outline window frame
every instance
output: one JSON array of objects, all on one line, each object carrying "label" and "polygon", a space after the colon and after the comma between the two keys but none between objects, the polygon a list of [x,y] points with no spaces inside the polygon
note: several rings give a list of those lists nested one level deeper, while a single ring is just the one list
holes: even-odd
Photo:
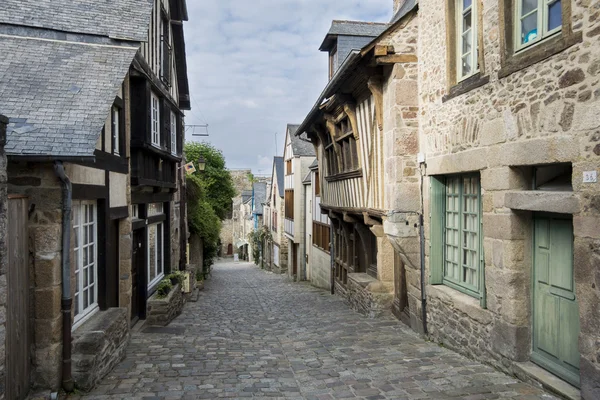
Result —
[{"label": "window frame", "polygon": [[[164,244],[165,242],[165,225],[164,220],[156,223],[150,224],[147,227],[147,272],[148,282],[147,286],[149,290],[164,278],[165,274]],[[150,231],[152,227],[156,227],[156,232],[157,240],[155,240],[154,257],[155,265],[151,266],[150,259],[151,250]],[[156,269],[154,278],[150,281],[151,271],[152,266]],[[161,241],[159,246],[158,239],[159,235],[158,234],[160,228],[162,231],[160,237]],[[160,267],[159,264],[159,253],[160,255]]]},{"label": "window frame", "polygon": [[[479,51],[479,38],[480,34],[479,29],[479,0],[472,0],[471,6],[464,10],[464,0],[454,0],[455,2],[455,38],[456,46],[455,50],[456,68],[456,82],[459,83],[479,73],[480,72]],[[464,16],[467,11],[471,13],[471,32],[472,42],[471,55],[470,55],[472,66],[471,72],[467,74],[462,74],[462,64],[463,54],[462,50],[463,46],[463,38],[464,34],[462,29],[463,27]]]},{"label": "window frame", "polygon": [[[76,284],[73,297],[74,309],[73,326],[72,330],[76,329],[100,309],[98,296],[99,292],[98,271],[98,206],[96,201],[73,201],[72,228],[74,232],[74,245],[73,247],[75,266],[74,272]],[[87,265],[87,267],[83,266],[83,257],[82,246],[86,248],[93,246],[93,262]],[[94,301],[89,303],[87,308],[83,308],[83,300],[81,293],[92,288],[93,290],[93,296]],[[89,285],[89,273],[88,276],[88,285],[84,287],[83,282],[84,272],[86,268],[89,272],[90,265],[94,267],[92,275],[93,283]],[[86,228],[92,226],[93,240],[85,245],[83,230],[84,224]],[[89,221],[85,222],[85,216],[89,215],[88,210],[85,206],[92,206],[93,221]],[[75,218],[78,213],[78,219]]]},{"label": "window frame", "polygon": [[[111,122],[112,144],[112,154],[118,156],[122,156],[121,151],[121,147],[122,139],[121,141],[122,119],[123,117],[121,108],[113,105],[111,109]],[[115,117],[115,113],[117,114]]]},{"label": "window frame", "polygon": [[[441,284],[452,288],[465,294],[480,299],[481,307],[486,307],[485,272],[485,263],[483,255],[483,220],[481,179],[479,173],[467,173],[431,177],[430,230],[431,239],[430,274],[430,283],[435,284]],[[464,276],[465,260],[464,249],[464,231],[463,227],[465,214],[464,203],[464,179],[474,179],[477,185],[477,194],[474,203],[477,207],[477,219],[475,225],[476,238],[472,242],[476,247],[477,251],[475,259],[477,263],[476,278],[477,286],[475,287],[460,280],[455,279],[447,274],[447,262],[458,263],[459,275]],[[458,196],[458,203],[451,212],[458,210],[458,226],[448,226],[448,182],[449,178],[460,182],[458,194],[452,193],[455,197]],[[458,262],[448,259],[448,228],[458,231],[458,243],[449,244],[458,250],[459,257]]]},{"label": "window frame", "polygon": [[159,97],[151,90],[151,105],[150,109],[151,113],[150,117],[151,119],[151,131],[150,129],[151,137],[151,145],[160,148],[161,146],[160,112],[161,105]]},{"label": "window frame", "polygon": [[[522,43],[521,37],[522,33],[522,26],[521,22],[523,18],[521,14],[524,0],[515,0],[514,13],[515,11],[513,28],[514,32],[514,44],[515,53],[521,52],[525,49],[544,41],[555,35],[560,34],[563,28],[562,21],[563,16],[562,2],[565,0],[537,0],[538,4],[537,8],[535,10],[537,13],[537,30],[541,27],[542,33],[541,35],[538,34],[535,39],[527,43]],[[557,1],[561,1],[561,25],[549,31],[548,30],[548,10],[551,3],[556,3]],[[531,15],[534,11],[533,9],[528,15]]]},{"label": "window frame", "polygon": [[177,116],[175,112],[171,110],[170,113],[170,126],[171,148],[171,154],[176,156],[178,154],[177,149]]}]

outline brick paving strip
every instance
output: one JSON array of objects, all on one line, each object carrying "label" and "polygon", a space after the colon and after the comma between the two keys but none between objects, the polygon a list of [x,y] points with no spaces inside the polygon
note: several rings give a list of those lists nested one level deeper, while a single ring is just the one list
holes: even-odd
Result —
[{"label": "brick paving strip", "polygon": [[284,277],[265,272],[251,264],[218,263],[213,270],[212,276],[197,303],[187,303],[181,316],[172,322],[168,334],[155,329],[151,333],[133,332],[126,359],[91,393],[83,396],[70,396],[70,399],[202,399],[264,397],[286,399],[461,399],[555,399],[542,391],[433,343],[424,341],[408,328],[391,316],[373,320],[365,318],[350,309],[340,298],[306,284],[290,283]]}]

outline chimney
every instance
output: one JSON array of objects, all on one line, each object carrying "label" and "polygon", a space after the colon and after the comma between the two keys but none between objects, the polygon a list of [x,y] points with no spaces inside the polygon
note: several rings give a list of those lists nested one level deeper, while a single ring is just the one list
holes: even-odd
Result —
[{"label": "chimney", "polygon": [[400,8],[406,1],[407,0],[394,0],[394,4],[393,11],[394,15],[397,13]]}]

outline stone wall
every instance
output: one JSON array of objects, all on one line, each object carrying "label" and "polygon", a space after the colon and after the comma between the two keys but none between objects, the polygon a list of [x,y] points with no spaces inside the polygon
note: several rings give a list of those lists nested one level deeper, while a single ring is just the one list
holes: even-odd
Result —
[{"label": "stone wall", "polygon": [[[220,234],[220,238],[222,246],[221,247],[221,257],[232,257],[235,252],[234,242],[233,235],[233,219],[227,219],[222,222],[222,226]],[[232,254],[228,256],[228,247],[230,244],[232,247]]]},{"label": "stone wall", "polygon": [[309,262],[310,268],[310,279],[313,286],[328,290],[331,288],[331,259],[330,255],[319,248],[311,244],[307,244],[310,246],[310,258]]},{"label": "stone wall", "polygon": [[[479,321],[475,314],[462,312],[471,301],[455,290],[444,287],[440,296],[435,289],[428,292],[428,315],[431,337],[445,343],[460,344],[456,349],[508,371],[514,362],[528,360],[531,352],[532,321],[532,232],[533,212],[542,211],[567,213],[573,215],[574,241],[575,288],[580,312],[581,392],[584,399],[600,398],[600,318],[597,311],[600,300],[600,277],[598,270],[600,255],[600,183],[583,184],[583,171],[597,171],[600,164],[600,120],[597,113],[600,108],[600,24],[598,0],[570,1],[571,15],[575,39],[564,50],[508,74],[505,68],[503,11],[499,7],[503,2],[483,0],[481,21],[483,28],[481,74],[490,81],[454,97],[447,97],[451,87],[447,46],[448,28],[445,7],[435,0],[422,0],[419,5],[421,11],[418,50],[419,54],[420,146],[427,158],[427,175],[437,175],[473,172],[480,174],[482,200],[487,316]],[[561,201],[559,208],[545,200],[524,204],[516,199],[531,188],[532,166],[562,162],[572,164],[572,201]],[[426,183],[424,215],[429,215],[429,195]],[[430,269],[429,242],[427,246],[427,277]],[[426,218],[426,234],[429,241],[429,222]]]},{"label": "stone wall", "polygon": [[335,291],[343,297],[353,309],[370,318],[376,318],[382,315],[390,312],[393,296],[390,292],[389,287],[376,279],[365,273],[349,273],[346,288],[342,287],[337,281]]},{"label": "stone wall", "polygon": [[166,326],[176,317],[181,313],[184,303],[184,297],[181,290],[181,285],[177,284],[171,290],[167,297],[162,299],[158,298],[158,294],[156,293],[149,298],[147,302],[147,316],[146,323],[150,326]]},{"label": "stone wall", "polygon": [[32,306],[32,319],[34,348],[32,358],[32,387],[58,389],[60,386],[62,349],[61,282],[62,190],[51,163],[8,162],[8,189],[12,193],[28,196],[31,211],[29,221],[31,282]]},{"label": "stone wall", "polygon": [[73,332],[73,344],[72,367],[73,378],[76,386],[79,390],[89,391],[121,361],[125,358],[127,345],[129,340],[129,319],[130,313],[128,308],[113,308],[106,311],[96,313],[84,324]]},{"label": "stone wall", "polygon": [[8,268],[7,259],[7,245],[6,241],[7,227],[7,170],[6,172],[7,162],[4,147],[6,143],[6,126],[8,123],[8,119],[0,114],[0,400],[5,399],[5,381],[6,377],[5,368],[6,363],[5,338],[6,312],[7,284],[7,272]]}]

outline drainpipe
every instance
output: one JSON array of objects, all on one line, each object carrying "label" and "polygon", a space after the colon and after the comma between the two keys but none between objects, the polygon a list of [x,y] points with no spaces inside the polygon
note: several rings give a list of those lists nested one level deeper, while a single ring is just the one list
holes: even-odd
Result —
[{"label": "drainpipe", "polygon": [[[427,303],[425,283],[425,244],[424,221],[424,201],[423,194],[424,176],[424,172],[421,168],[421,189],[420,187],[421,195],[421,210],[419,219],[420,229],[420,252],[421,286],[422,319],[424,335],[428,335],[427,322]],[[425,165],[422,163],[422,167]]]},{"label": "drainpipe", "polygon": [[335,293],[335,259],[335,255],[334,248],[335,250],[334,241],[334,231],[333,226],[330,219],[330,245],[329,243],[330,251],[330,276],[331,290],[331,294],[334,295]]},{"label": "drainpipe", "polygon": [[302,240],[301,251],[302,249],[302,270],[298,281],[305,281],[307,278],[307,268],[306,251],[307,245],[306,241],[307,237],[307,232],[306,228],[307,224],[306,217],[307,219],[306,195],[306,185],[302,184],[303,213],[303,218],[300,219],[303,221],[304,225],[303,229],[304,233],[304,240]]},{"label": "drainpipe", "polygon": [[71,317],[72,299],[70,283],[71,278],[70,263],[71,220],[72,202],[72,186],[70,181],[65,172],[64,166],[61,161],[55,161],[55,172],[62,184],[62,209],[63,213],[62,224],[62,252],[61,256],[62,264],[62,295],[61,308],[63,320],[63,342],[62,381],[63,389],[67,392],[72,392],[74,389],[74,383],[72,378],[71,359],[71,344],[72,340],[71,333]]}]

